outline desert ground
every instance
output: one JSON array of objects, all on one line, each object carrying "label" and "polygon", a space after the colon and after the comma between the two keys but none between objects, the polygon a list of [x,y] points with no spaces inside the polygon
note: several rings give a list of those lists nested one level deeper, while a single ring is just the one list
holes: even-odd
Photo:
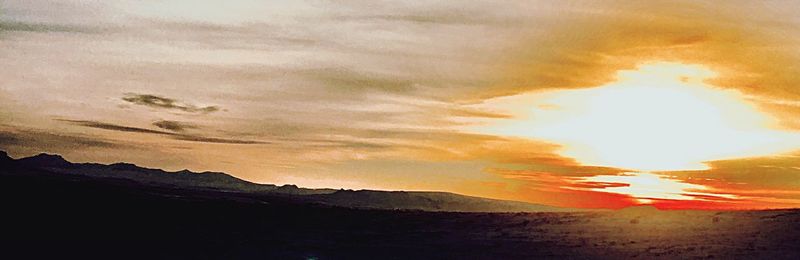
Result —
[{"label": "desert ground", "polygon": [[79,176],[27,175],[0,175],[1,219],[4,225],[0,238],[1,254],[26,258],[62,257],[67,258],[208,259],[533,259],[541,258],[606,259],[800,259],[800,210],[744,211],[660,211],[646,206],[615,211],[497,213],[431,212],[412,210],[383,210],[344,208],[308,203],[281,196],[259,196],[245,193],[186,190],[168,187],[142,186],[132,182],[91,179]]}]

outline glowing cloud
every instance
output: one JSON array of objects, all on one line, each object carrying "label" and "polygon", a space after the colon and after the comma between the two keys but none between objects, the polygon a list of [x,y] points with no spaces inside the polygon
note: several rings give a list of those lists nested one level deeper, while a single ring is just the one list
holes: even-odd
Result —
[{"label": "glowing cloud", "polygon": [[800,147],[800,140],[797,134],[772,128],[775,122],[745,101],[743,95],[736,91],[718,89],[703,82],[715,76],[714,72],[702,66],[660,62],[641,65],[638,69],[618,72],[617,81],[596,88],[533,93],[498,99],[486,104],[492,107],[502,107],[515,111],[526,111],[513,120],[496,120],[493,124],[477,128],[479,132],[536,139],[563,145],[559,155],[575,159],[583,165],[606,166],[643,171],[700,170],[709,168],[703,162],[715,160],[760,156],[787,152]]},{"label": "glowing cloud", "polygon": [[651,203],[653,199],[686,200],[692,200],[696,198],[692,196],[703,196],[727,198],[735,198],[735,196],[722,194],[709,193],[710,189],[702,185],[686,183],[676,179],[661,175],[649,173],[628,173],[619,175],[601,175],[581,178],[575,183],[596,183],[619,184],[626,184],[624,185],[610,185],[587,189],[594,191],[617,193],[630,195],[638,200],[638,202],[645,204]]}]

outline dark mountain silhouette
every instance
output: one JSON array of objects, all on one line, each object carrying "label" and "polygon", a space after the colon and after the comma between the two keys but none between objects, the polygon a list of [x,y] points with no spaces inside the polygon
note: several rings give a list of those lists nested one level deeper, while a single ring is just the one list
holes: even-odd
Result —
[{"label": "dark mountain silhouette", "polygon": [[13,161],[14,160],[10,157],[8,155],[5,151],[0,151],[0,165],[7,165],[12,163]]},{"label": "dark mountain silhouette", "polygon": [[255,196],[282,196],[305,202],[353,208],[390,209],[436,211],[471,212],[527,212],[550,211],[567,211],[567,209],[521,202],[497,200],[467,196],[443,192],[416,192],[394,191],[315,189],[302,188],[295,185],[278,185],[252,183],[221,172],[194,172],[187,170],[173,172],[142,167],[129,163],[100,164],[96,163],[71,163],[60,156],[43,153],[35,156],[14,160],[6,155],[4,161],[18,172],[25,172],[31,170],[43,171],[60,176],[82,176],[96,179],[132,181],[138,185],[165,187],[178,190],[207,190],[243,193]]},{"label": "dark mountain silhouette", "polygon": [[59,155],[54,155],[43,153],[30,157],[24,158],[17,160],[17,163],[23,165],[31,167],[59,167],[66,168],[71,167],[74,165],[69,162]]}]

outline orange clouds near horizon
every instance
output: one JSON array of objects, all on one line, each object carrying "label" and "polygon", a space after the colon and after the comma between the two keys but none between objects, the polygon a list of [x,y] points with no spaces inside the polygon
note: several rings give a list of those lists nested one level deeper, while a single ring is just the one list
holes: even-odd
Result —
[{"label": "orange clouds near horizon", "polygon": [[[560,187],[592,194],[622,194],[624,198],[597,203],[602,207],[647,204],[662,208],[746,209],[798,207],[797,194],[781,192],[743,195],[745,189],[771,189],[779,179],[790,190],[797,189],[798,168],[758,164],[721,169],[716,162],[781,157],[790,165],[800,165],[800,161],[786,155],[800,149],[800,141],[795,123],[796,104],[790,101],[799,98],[793,87],[799,83],[796,68],[798,52],[790,46],[798,41],[796,27],[790,22],[763,23],[771,18],[792,11],[775,9],[776,6],[718,5],[700,2],[607,3],[614,11],[581,13],[563,23],[555,23],[526,38],[509,51],[508,62],[498,73],[503,78],[485,98],[469,105],[512,115],[511,119],[475,120],[476,124],[462,128],[470,132],[528,138],[557,145],[556,154],[576,160],[570,163],[578,172],[583,167],[607,167],[618,170],[610,174],[554,175],[561,181]],[[532,179],[523,178],[525,170],[512,175],[502,174],[498,176],[525,182],[537,191],[530,198],[542,197],[542,192],[561,194],[566,192],[537,188],[542,173],[534,161],[528,166],[517,165],[515,169],[531,169]],[[737,170],[735,182],[726,178]],[[562,205],[576,205],[570,201],[559,200]]]},{"label": "orange clouds near horizon", "polygon": [[[781,207],[781,203],[756,202],[759,198],[733,195],[724,189],[713,189],[709,187],[659,175],[663,172],[692,170],[701,172],[710,169],[708,162],[714,161],[778,155],[800,149],[800,133],[780,129],[772,118],[755,107],[740,92],[719,89],[705,83],[716,74],[702,66],[667,63],[648,62],[641,65],[635,70],[620,71],[615,82],[593,88],[577,90],[556,90],[498,98],[483,102],[482,106],[515,111],[517,117],[509,119],[491,119],[476,127],[471,125],[468,130],[491,134],[522,137],[558,144],[559,148],[555,152],[562,156],[575,159],[579,165],[617,168],[621,171],[612,175],[592,175],[565,179],[560,188],[629,195],[633,204],[651,204],[667,208],[744,208]],[[680,201],[688,203],[681,207]]]}]

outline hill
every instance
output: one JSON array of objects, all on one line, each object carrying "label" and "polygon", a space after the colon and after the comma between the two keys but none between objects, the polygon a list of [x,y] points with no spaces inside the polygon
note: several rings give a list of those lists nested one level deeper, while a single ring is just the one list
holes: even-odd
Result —
[{"label": "hill", "polygon": [[4,162],[8,167],[0,173],[11,174],[48,174],[54,177],[77,176],[109,181],[120,180],[132,181],[135,185],[164,187],[179,190],[205,190],[244,193],[254,197],[265,196],[279,196],[288,197],[294,200],[340,207],[381,209],[438,211],[461,212],[538,212],[569,211],[567,209],[515,201],[507,201],[475,197],[443,192],[425,192],[323,189],[310,189],[289,185],[260,184],[246,181],[221,172],[194,172],[187,170],[173,172],[142,167],[128,163],[99,164],[95,163],[72,163],[60,156],[45,153],[15,160],[5,155]]}]

